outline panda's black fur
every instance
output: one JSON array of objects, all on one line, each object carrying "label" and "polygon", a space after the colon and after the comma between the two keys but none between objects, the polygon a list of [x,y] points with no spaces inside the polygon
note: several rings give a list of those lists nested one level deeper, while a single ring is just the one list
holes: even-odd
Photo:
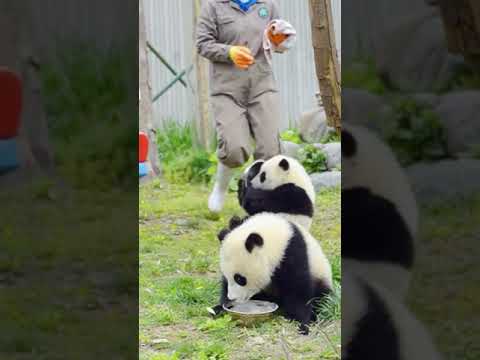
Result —
[{"label": "panda's black fur", "polygon": [[414,254],[413,238],[397,209],[390,201],[374,194],[368,189],[363,187],[342,190],[342,257],[355,259],[368,262],[382,261],[410,269],[413,264]]},{"label": "panda's black fur", "polygon": [[342,178],[342,264],[353,271],[360,272],[371,281],[377,281],[402,298],[406,296],[415,259],[417,223],[417,209],[414,195],[404,171],[387,145],[376,136],[363,128],[346,124],[342,130],[342,163],[346,176]]},{"label": "panda's black fur", "polygon": [[[317,319],[317,315],[315,311],[315,307],[318,302],[332,291],[331,286],[318,279],[317,281],[312,281],[308,258],[306,241],[304,237],[296,224],[289,222],[293,229],[293,235],[290,239],[284,253],[283,259],[271,277],[271,283],[267,288],[253,296],[251,300],[260,300],[272,302],[278,304],[284,316],[288,319],[300,322],[299,331],[304,334],[309,334],[308,324]],[[224,229],[218,233],[218,240],[223,241],[229,233],[250,218],[249,216],[242,219],[235,215],[230,221],[228,229]],[[223,305],[229,303],[226,278],[222,277],[220,304]]]},{"label": "panda's black fur", "polygon": [[[304,216],[311,219],[314,215],[314,206],[306,191],[304,189],[293,183],[284,184],[274,189],[270,190],[258,189],[252,186],[251,180],[259,174],[265,161],[257,161],[251,166],[243,177],[238,180],[238,188],[237,195],[240,206],[250,215],[254,215],[263,212],[268,212],[280,214],[282,213],[297,216]],[[286,159],[282,161],[286,164],[287,170],[289,165]]]},{"label": "panda's black fur", "polygon": [[367,279],[354,275],[346,269],[341,280],[344,284],[343,288],[342,315],[342,359],[349,360],[367,359],[374,360],[421,360],[425,359],[438,360],[442,358],[436,349],[429,334],[426,329],[402,303],[386,289],[378,284],[371,283]]},{"label": "panda's black fur", "polygon": [[347,345],[346,353],[348,354],[345,360],[366,359],[379,359],[400,360],[398,335],[397,330],[385,304],[377,293],[366,283],[361,283],[368,307],[365,313],[355,326],[356,330],[355,336]]}]

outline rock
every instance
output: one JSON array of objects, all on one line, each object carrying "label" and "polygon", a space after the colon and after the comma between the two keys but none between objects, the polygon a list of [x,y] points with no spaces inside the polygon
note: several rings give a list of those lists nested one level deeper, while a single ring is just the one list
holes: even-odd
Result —
[{"label": "rock", "polygon": [[438,106],[434,108],[434,112],[439,116],[439,119],[446,131],[447,135],[447,144],[449,153],[456,155],[471,151],[472,147],[480,145],[480,123],[477,119],[480,112],[480,91],[462,91],[443,95]]},{"label": "rock", "polygon": [[330,172],[316,173],[311,175],[311,179],[314,186],[316,192],[318,192],[324,188],[329,188],[336,187],[341,185],[341,171],[328,171]]},{"label": "rock", "polygon": [[438,10],[426,7],[417,12],[411,12],[401,16],[387,27],[376,51],[376,62],[379,73],[393,87],[402,91],[428,91],[439,90],[445,86],[454,74],[456,66],[461,62],[458,57],[451,55],[448,50],[443,22]]},{"label": "rock", "polygon": [[475,193],[480,192],[480,160],[468,159],[463,159],[459,160],[447,160],[434,163],[419,163],[411,166],[406,170],[411,180],[413,189],[416,194],[418,200],[422,203],[429,203],[468,197]]},{"label": "rock", "polygon": [[411,96],[413,100],[417,103],[421,105],[427,106],[434,107],[438,105],[441,99],[441,97],[435,94],[429,93],[417,93],[419,94],[414,94]]},{"label": "rock", "polygon": [[341,143],[339,142],[333,142],[335,143],[319,144],[314,144],[315,147],[323,151],[326,156],[327,160],[327,168],[330,170],[334,169],[340,166],[341,166]]},{"label": "rock", "polygon": [[311,143],[319,142],[328,134],[329,128],[327,124],[327,117],[324,109],[319,107],[319,108],[303,113],[300,118],[298,126],[300,135],[303,141]]},{"label": "rock", "polygon": [[344,121],[352,124],[364,126],[380,135],[385,131],[388,131],[389,127],[394,125],[388,120],[393,118],[391,108],[381,97],[364,90],[347,88],[342,89],[342,116]]},{"label": "rock", "polygon": [[286,141],[281,141],[282,154],[286,156],[287,156],[298,159],[299,155],[299,151],[302,147],[300,145],[292,142]]},{"label": "rock", "polygon": [[[408,17],[420,12],[424,12],[428,7],[425,1],[413,0],[392,1],[387,3],[383,0],[368,0],[366,1],[348,1],[348,5],[342,7],[342,22],[349,25],[342,28],[342,52],[341,56],[342,60],[342,65],[347,64],[358,59],[363,59],[372,58],[380,45],[388,29],[392,24],[396,24],[405,17]],[[398,44],[399,47],[404,44]],[[375,62],[375,58],[371,59]]]}]

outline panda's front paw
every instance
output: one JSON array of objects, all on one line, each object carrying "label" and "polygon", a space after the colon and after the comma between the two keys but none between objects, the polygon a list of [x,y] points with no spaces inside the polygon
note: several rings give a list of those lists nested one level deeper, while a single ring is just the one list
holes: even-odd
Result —
[{"label": "panda's front paw", "polygon": [[300,334],[305,335],[309,335],[309,328],[305,323],[304,325],[303,323],[299,325],[299,329],[298,329]]}]

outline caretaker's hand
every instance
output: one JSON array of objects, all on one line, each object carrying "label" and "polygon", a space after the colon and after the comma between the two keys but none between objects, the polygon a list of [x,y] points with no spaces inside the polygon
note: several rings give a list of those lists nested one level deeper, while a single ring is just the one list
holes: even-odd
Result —
[{"label": "caretaker's hand", "polygon": [[247,69],[250,65],[254,63],[254,59],[252,55],[250,50],[246,47],[242,46],[232,46],[229,51],[229,56],[230,58],[237,67],[241,69]]}]

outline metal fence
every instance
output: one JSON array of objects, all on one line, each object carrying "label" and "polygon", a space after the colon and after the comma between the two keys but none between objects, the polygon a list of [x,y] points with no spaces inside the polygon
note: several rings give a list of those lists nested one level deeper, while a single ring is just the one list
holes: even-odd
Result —
[{"label": "metal fence", "polygon": [[[298,40],[295,49],[286,54],[274,56],[274,70],[282,100],[282,127],[286,128],[290,125],[294,125],[301,113],[315,106],[315,94],[318,90],[317,78],[315,72],[309,14],[309,0],[276,0],[280,9],[281,16],[293,24],[298,33]],[[145,0],[145,10],[147,31],[149,40],[162,54],[165,58],[179,70],[187,68],[192,62],[194,48],[194,32],[193,23],[194,19],[193,0]],[[194,117],[194,100],[192,90],[185,88],[178,83],[154,104],[154,119],[155,125],[160,126],[165,120],[172,120],[182,123],[192,121]],[[150,70],[153,92],[156,93],[170,82],[172,75],[152,54],[150,60]],[[341,0],[332,0],[335,32],[339,56],[341,53]],[[190,82],[195,83],[195,73],[191,73]]]}]

